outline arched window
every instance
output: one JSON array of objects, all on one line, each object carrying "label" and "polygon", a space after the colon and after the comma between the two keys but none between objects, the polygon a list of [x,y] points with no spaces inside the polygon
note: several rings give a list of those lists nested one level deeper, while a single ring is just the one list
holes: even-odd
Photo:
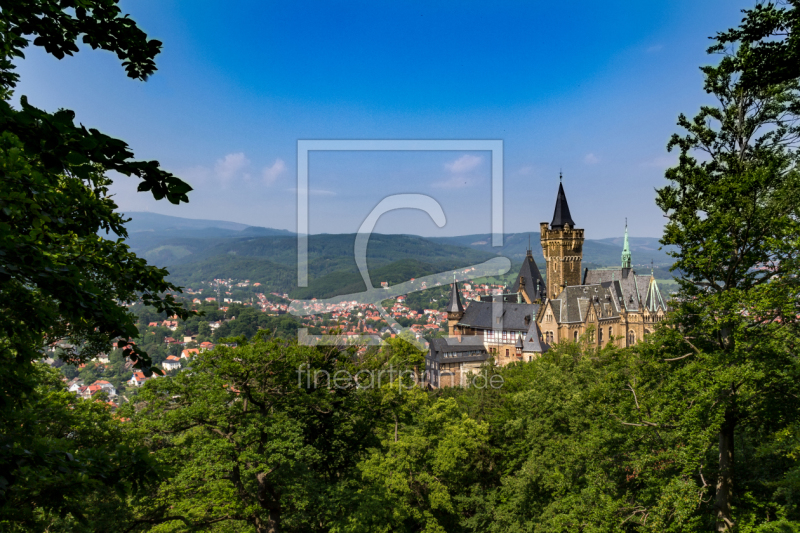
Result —
[{"label": "arched window", "polygon": [[608,333],[609,337],[609,342],[612,339],[613,335],[613,331],[612,327],[609,327]]},{"label": "arched window", "polygon": [[578,333],[577,329],[574,333],[574,341],[577,342],[578,340]]},{"label": "arched window", "polygon": [[598,340],[601,345],[603,342],[603,332],[602,328],[598,328]]},{"label": "arched window", "polygon": [[631,347],[632,346],[635,344],[635,335],[634,331],[631,330],[629,333],[628,343]]}]

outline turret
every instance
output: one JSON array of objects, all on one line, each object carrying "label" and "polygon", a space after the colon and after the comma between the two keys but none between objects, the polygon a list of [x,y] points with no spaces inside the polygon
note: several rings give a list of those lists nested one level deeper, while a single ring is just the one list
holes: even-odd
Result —
[{"label": "turret", "polygon": [[627,220],[626,220],[623,249],[622,254],[622,269],[631,269],[631,254],[629,246],[628,235],[628,231]]},{"label": "turret", "polygon": [[455,327],[464,315],[464,311],[457,282],[454,282],[451,287],[450,299],[447,308],[448,332],[450,336],[455,336]]}]

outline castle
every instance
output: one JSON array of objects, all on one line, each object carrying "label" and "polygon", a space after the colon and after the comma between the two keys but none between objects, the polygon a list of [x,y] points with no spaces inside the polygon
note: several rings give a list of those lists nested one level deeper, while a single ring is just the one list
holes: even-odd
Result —
[{"label": "castle", "polygon": [[546,281],[542,276],[529,249],[513,285],[504,293],[470,302],[465,308],[457,282],[453,284],[447,309],[449,336],[432,340],[426,359],[426,381],[433,387],[465,385],[469,375],[474,374],[491,359],[500,366],[520,361],[530,361],[547,351],[552,344],[565,341],[582,342],[598,347],[612,343],[620,347],[632,346],[653,330],[653,325],[663,319],[668,308],[653,275],[639,275],[632,268],[626,223],[624,242],[620,267],[581,271],[584,229],[578,229],[572,219],[563,186],[560,182],[552,222],[541,222],[541,243],[546,263]]}]

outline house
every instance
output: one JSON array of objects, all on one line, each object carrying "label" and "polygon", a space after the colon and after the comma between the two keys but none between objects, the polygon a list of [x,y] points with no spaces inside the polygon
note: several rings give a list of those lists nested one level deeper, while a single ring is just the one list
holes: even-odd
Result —
[{"label": "house", "polygon": [[183,342],[186,343],[192,342],[196,340],[196,335],[193,335],[189,336],[184,336],[183,338]]},{"label": "house", "polygon": [[73,393],[77,393],[82,386],[84,386],[84,381],[77,377],[73,379],[68,383],[68,391]]},{"label": "house", "polygon": [[162,322],[162,326],[174,331],[175,330],[177,329],[178,325],[178,321],[176,320],[165,320]]},{"label": "house", "polygon": [[180,358],[183,359],[189,359],[200,352],[200,350],[196,348],[192,348],[190,349],[186,349],[182,350]]},{"label": "house", "polygon": [[163,369],[167,371],[180,370],[181,366],[180,358],[173,355],[169,355],[162,365]]},{"label": "house", "polygon": [[205,300],[207,302],[215,302],[216,300],[216,298],[214,297],[206,297]]},{"label": "house", "polygon": [[114,386],[109,382],[105,380],[97,380],[90,386],[95,386],[100,388],[102,390],[107,392],[110,397],[116,396],[117,392]]},{"label": "house", "polygon": [[133,376],[126,382],[130,385],[138,387],[142,386],[148,379],[143,372],[136,371],[138,372],[134,372]]},{"label": "house", "polygon": [[110,362],[108,354],[104,353],[101,353],[97,355],[96,360],[101,363],[106,364]]},{"label": "house", "polygon": [[213,343],[206,341],[199,344],[201,351],[210,350],[214,348],[215,346]]},{"label": "house", "polygon": [[148,327],[157,327],[159,326],[159,322],[150,322],[148,325]]}]

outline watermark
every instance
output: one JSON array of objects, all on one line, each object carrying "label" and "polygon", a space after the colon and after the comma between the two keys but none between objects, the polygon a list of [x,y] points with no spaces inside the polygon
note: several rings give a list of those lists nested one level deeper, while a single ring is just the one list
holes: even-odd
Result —
[{"label": "watermark", "polygon": [[[375,370],[371,369],[361,369],[352,374],[349,370],[339,369],[331,373],[325,370],[312,370],[307,363],[297,368],[298,387],[308,389],[312,388],[345,389],[379,389],[385,385],[397,387],[400,392],[414,388],[424,386],[424,382],[414,371],[406,369],[394,369],[391,365],[387,368]],[[504,383],[503,375],[495,374],[488,376],[482,372],[477,374],[468,374],[463,381],[466,388],[487,389],[500,389]]]},{"label": "watermark", "polygon": [[[502,275],[510,270],[511,264],[509,258],[497,257],[480,264],[427,276],[388,287],[373,287],[367,266],[367,243],[381,215],[396,209],[415,209],[427,213],[438,227],[443,227],[447,221],[439,201],[425,194],[398,194],[385,197],[368,215],[357,232],[354,248],[355,261],[366,287],[366,291],[322,300],[301,300],[292,302],[288,312],[299,317],[327,313],[338,306],[367,304],[374,306],[393,331],[399,334],[405,330],[382,305],[383,301],[423,290],[482,277]],[[491,151],[491,224],[492,246],[503,246],[503,142],[499,140],[298,140],[297,165],[297,271],[298,287],[308,287],[309,182],[308,161],[310,151]],[[307,345],[375,345],[384,343],[377,335],[309,335],[307,327],[298,330],[298,342]],[[493,303],[493,328],[502,331],[502,302],[496,297]],[[415,335],[417,348],[428,350],[427,342]]]}]

